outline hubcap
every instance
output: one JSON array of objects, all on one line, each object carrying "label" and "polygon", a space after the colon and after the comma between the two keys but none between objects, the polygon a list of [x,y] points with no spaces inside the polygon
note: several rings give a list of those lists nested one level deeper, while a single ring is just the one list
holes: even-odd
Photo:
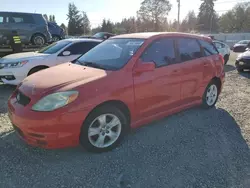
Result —
[{"label": "hubcap", "polygon": [[209,106],[212,106],[216,101],[218,93],[217,86],[213,84],[213,85],[210,86],[207,91],[206,97],[206,101]]},{"label": "hubcap", "polygon": [[120,121],[118,117],[113,114],[104,114],[99,116],[91,123],[91,124],[88,131],[88,138],[91,144],[96,147],[101,148],[109,147],[110,146],[117,141],[121,133],[121,130],[122,126]]},{"label": "hubcap", "polygon": [[36,36],[35,41],[36,45],[43,45],[44,44],[44,40],[43,37],[39,36]]}]

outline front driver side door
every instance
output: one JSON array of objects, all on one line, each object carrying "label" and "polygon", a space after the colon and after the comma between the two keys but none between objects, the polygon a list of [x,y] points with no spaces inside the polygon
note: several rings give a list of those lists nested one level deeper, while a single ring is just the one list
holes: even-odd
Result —
[{"label": "front driver side door", "polygon": [[138,118],[145,118],[171,109],[177,107],[180,100],[180,78],[181,74],[179,66],[176,62],[175,40],[170,38],[163,38],[153,42],[144,52],[141,58],[137,63],[141,63],[154,62],[156,66],[155,70],[150,72],[140,73],[133,72],[135,94],[136,108],[138,112],[139,116]]}]

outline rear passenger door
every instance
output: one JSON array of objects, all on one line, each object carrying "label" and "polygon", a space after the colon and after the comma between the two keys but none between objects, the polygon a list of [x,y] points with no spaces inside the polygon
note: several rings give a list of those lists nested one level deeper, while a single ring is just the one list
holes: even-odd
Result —
[{"label": "rear passenger door", "polygon": [[200,45],[196,39],[192,38],[178,38],[177,43],[177,47],[179,55],[179,59],[181,71],[181,96],[182,104],[184,105],[199,99],[199,93],[200,85],[202,81],[204,69],[204,63],[206,59],[203,56],[202,50]]},{"label": "rear passenger door", "polygon": [[23,42],[28,42],[32,32],[34,30],[35,26],[34,20],[32,15],[30,14],[12,13],[11,12],[7,18],[7,23],[8,21],[11,26],[12,30],[16,30],[22,41]]},{"label": "rear passenger door", "polygon": [[203,80],[205,85],[207,85],[210,81],[215,75],[216,74],[214,70],[215,70],[215,66],[220,66],[221,64],[221,59],[220,59],[218,54],[219,54],[218,50],[215,47],[212,42],[204,41],[205,40],[200,40],[199,42],[201,45],[203,49],[205,58],[204,65]]}]

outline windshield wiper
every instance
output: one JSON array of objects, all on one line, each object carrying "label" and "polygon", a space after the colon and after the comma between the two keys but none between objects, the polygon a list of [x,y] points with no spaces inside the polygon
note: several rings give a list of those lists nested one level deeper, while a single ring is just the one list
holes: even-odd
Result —
[{"label": "windshield wiper", "polygon": [[98,64],[91,62],[84,62],[80,64],[82,64],[82,65],[95,68],[106,70],[107,69],[102,66]]}]

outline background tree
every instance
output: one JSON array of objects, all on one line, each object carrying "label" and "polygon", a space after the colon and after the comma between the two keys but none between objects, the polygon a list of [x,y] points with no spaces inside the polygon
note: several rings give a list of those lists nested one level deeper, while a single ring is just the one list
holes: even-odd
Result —
[{"label": "background tree", "polygon": [[139,19],[148,26],[147,30],[151,30],[152,26],[154,31],[160,31],[161,29],[161,25],[167,18],[167,16],[170,11],[172,6],[168,0],[144,0],[141,4],[141,6],[138,12],[137,13]]},{"label": "background tree", "polygon": [[52,22],[55,22],[56,24],[55,15],[52,15]]},{"label": "background tree", "polygon": [[214,8],[214,2],[217,0],[201,0],[202,2],[199,9],[198,20],[199,29],[200,31],[211,32],[216,32],[218,29],[218,16],[215,11]]},{"label": "background tree", "polygon": [[104,32],[108,31],[107,30],[107,26],[106,19],[103,19],[101,27],[101,31]]},{"label": "background tree", "polygon": [[82,23],[83,27],[83,33],[84,35],[90,33],[91,29],[90,24],[90,22],[86,13],[86,12],[83,11]]},{"label": "background tree", "polygon": [[69,3],[68,10],[67,18],[68,20],[68,34],[71,35],[79,35],[83,34],[84,26],[83,21],[83,17],[79,10],[77,8],[74,3]]},{"label": "background tree", "polygon": [[221,16],[220,19],[219,23],[221,32],[250,32],[250,21],[249,23],[250,17],[250,2],[245,2],[247,3],[240,3],[235,6],[232,10],[230,10]]},{"label": "background tree", "polygon": [[63,23],[59,26],[66,32],[64,33],[68,34],[68,31],[66,30],[68,30],[64,23]]}]

